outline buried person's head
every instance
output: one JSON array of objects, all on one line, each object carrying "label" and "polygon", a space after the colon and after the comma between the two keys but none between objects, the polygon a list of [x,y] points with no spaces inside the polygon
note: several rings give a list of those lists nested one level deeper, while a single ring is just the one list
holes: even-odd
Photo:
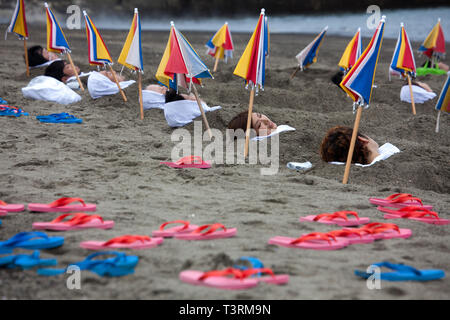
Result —
[{"label": "buried person's head", "polygon": [[[322,141],[320,149],[320,154],[323,161],[328,162],[346,162],[347,160],[349,150],[353,131],[353,129],[345,126],[337,126],[330,129],[325,136]],[[352,159],[352,163],[369,164],[379,155],[378,144],[373,139],[358,132]]]},{"label": "buried person's head", "polygon": [[[268,135],[277,129],[277,125],[273,122],[266,116],[260,113],[252,113],[251,120],[250,128],[255,130],[257,135],[260,136]],[[228,129],[238,130],[239,128],[246,132],[248,120],[248,112],[244,111],[237,115],[230,121],[228,125]]]},{"label": "buried person's head", "polygon": [[50,52],[46,49],[39,45],[37,45],[29,48],[28,49],[28,62],[30,67],[33,67],[41,65],[54,60],[58,59],[58,56],[54,53]]},{"label": "buried person's head", "polygon": [[[68,79],[76,75],[76,73],[74,69],[71,64],[64,60],[59,60],[61,61],[56,61],[51,64],[46,68],[45,75],[51,77],[63,82],[66,83]],[[77,72],[79,73],[80,70],[79,67],[75,66]]]}]

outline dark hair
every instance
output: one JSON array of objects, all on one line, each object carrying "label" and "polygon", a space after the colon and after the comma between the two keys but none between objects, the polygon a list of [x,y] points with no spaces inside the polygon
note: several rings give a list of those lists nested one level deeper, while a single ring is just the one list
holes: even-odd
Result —
[{"label": "dark hair", "polygon": [[49,61],[42,56],[43,48],[43,47],[39,45],[35,45],[37,46],[33,46],[28,49],[28,58],[29,66],[32,67],[40,65],[45,63]]},{"label": "dark hair", "polygon": [[[228,125],[228,129],[231,129],[236,130],[241,129],[245,131],[247,130],[248,115],[248,111],[244,111],[235,116],[229,123]],[[253,128],[253,124],[251,122],[250,127],[251,128]]]},{"label": "dark hair", "polygon": [[185,98],[179,94],[178,93],[177,91],[172,88],[169,88],[166,93],[165,96],[165,103],[167,103],[180,100],[185,100]]},{"label": "dark hair", "polygon": [[332,76],[331,81],[340,88],[340,83],[341,83],[344,76],[344,75],[343,71],[338,71],[337,73]]},{"label": "dark hair", "polygon": [[59,60],[55,61],[46,68],[45,72],[45,76],[53,77],[54,78],[60,81],[62,81],[62,79],[65,75],[64,72],[64,68],[66,64],[66,61],[62,60]]},{"label": "dark hair", "polygon": [[[320,149],[320,154],[323,161],[328,162],[346,162],[350,146],[353,129],[348,127],[341,126],[337,126],[330,129],[322,141]],[[352,163],[368,164],[369,151],[365,145],[357,138],[353,155]],[[358,132],[358,137],[368,138],[366,137]]]}]

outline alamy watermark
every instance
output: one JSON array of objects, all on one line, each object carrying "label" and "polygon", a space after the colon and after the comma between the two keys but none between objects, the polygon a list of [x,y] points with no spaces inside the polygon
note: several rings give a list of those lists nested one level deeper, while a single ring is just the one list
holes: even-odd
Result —
[{"label": "alamy watermark", "polygon": [[381,19],[381,10],[379,6],[375,5],[371,5],[367,8],[366,12],[367,14],[371,14],[367,19],[366,24],[368,29],[371,30],[376,29]]},{"label": "alamy watermark", "polygon": [[381,288],[381,271],[380,267],[374,265],[370,265],[366,270],[367,274],[371,274],[367,280],[366,281],[367,288],[370,290],[380,290]]},{"label": "alamy watermark", "polygon": [[81,290],[81,270],[78,266],[74,265],[69,265],[66,271],[67,274],[71,274],[67,279],[66,283],[67,289],[72,290]]}]

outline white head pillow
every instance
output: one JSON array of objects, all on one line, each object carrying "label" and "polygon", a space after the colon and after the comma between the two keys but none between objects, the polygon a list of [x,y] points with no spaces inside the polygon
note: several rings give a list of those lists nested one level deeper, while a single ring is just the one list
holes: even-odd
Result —
[{"label": "white head pillow", "polygon": [[38,76],[30,81],[26,88],[22,88],[22,92],[25,98],[48,101],[56,102],[65,105],[77,102],[81,100],[81,96],[76,93],[66,85],[63,82],[59,81],[52,77],[44,76]]}]

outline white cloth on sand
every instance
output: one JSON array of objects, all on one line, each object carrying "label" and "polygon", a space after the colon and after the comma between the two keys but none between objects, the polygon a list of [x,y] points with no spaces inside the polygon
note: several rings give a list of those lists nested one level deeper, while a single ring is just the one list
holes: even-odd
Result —
[{"label": "white cloth on sand", "polygon": [[[357,163],[354,165],[362,167],[367,167],[371,166],[377,162],[382,160],[386,160],[387,159],[393,155],[400,152],[398,148],[393,145],[389,143],[385,143],[384,145],[380,147],[378,151],[381,154],[375,158],[372,162],[372,163],[364,165],[362,164]],[[345,163],[343,162],[330,162],[330,164],[341,165],[345,165]]]},{"label": "white cloth on sand", "polygon": [[44,67],[46,67],[53,63],[53,62],[61,60],[61,59],[58,58],[58,59],[47,61],[46,63],[39,65],[34,66],[30,66],[30,69],[34,69]]},{"label": "white cloth on sand", "polygon": [[[68,78],[66,82],[66,85],[70,87],[71,89],[75,90],[79,90],[80,88],[78,81],[76,77],[77,76],[73,76],[69,78]],[[89,76],[94,72],[90,72],[86,73],[82,72],[78,75],[80,79],[81,78]]]},{"label": "white cloth on sand", "polygon": [[[427,101],[437,96],[434,92],[430,92],[426,90],[419,86],[413,85],[412,86],[413,95],[415,103],[423,103]],[[400,100],[406,102],[411,103],[411,96],[410,92],[409,85],[406,85],[401,88],[400,96]]]},{"label": "white cloth on sand", "polygon": [[79,95],[62,82],[55,79],[56,78],[45,76],[38,76],[30,81],[26,88],[22,88],[22,92],[25,98],[48,101],[56,102],[65,105],[77,102],[81,100],[81,96]]},{"label": "white cloth on sand", "polygon": [[143,102],[143,106],[144,110],[155,108],[164,110],[165,100],[165,95],[162,94],[151,90],[142,90]]},{"label": "white cloth on sand", "polygon": [[[117,84],[104,75],[95,71],[90,73],[87,83],[88,90],[92,98],[95,99],[108,95],[113,95],[119,93],[119,89],[117,86]],[[134,79],[133,80],[125,81],[119,82],[121,88],[124,89],[135,83]]]},{"label": "white cloth on sand", "polygon": [[277,129],[269,135],[263,136],[257,136],[251,139],[253,141],[259,141],[268,138],[286,131],[295,131],[296,129],[287,125],[279,125],[281,126],[277,126]]},{"label": "white cloth on sand", "polygon": [[[197,101],[187,100],[179,100],[164,104],[164,111],[165,117],[170,127],[181,127],[186,125],[193,121],[197,117],[201,116],[201,113],[197,103]],[[220,106],[208,107],[206,103],[202,102],[202,106],[205,113],[208,112],[217,110],[222,108]]]}]

